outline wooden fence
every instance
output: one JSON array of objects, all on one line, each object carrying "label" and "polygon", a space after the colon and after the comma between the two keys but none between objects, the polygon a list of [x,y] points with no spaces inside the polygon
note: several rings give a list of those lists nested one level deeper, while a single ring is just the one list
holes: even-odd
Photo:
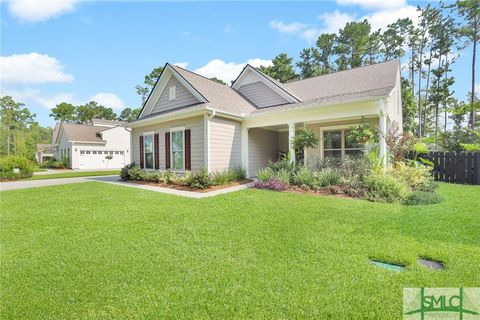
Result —
[{"label": "wooden fence", "polygon": [[428,154],[420,154],[419,157],[433,162],[433,168],[432,173],[436,181],[441,181],[453,183],[463,184],[480,185],[480,152],[431,152]]}]

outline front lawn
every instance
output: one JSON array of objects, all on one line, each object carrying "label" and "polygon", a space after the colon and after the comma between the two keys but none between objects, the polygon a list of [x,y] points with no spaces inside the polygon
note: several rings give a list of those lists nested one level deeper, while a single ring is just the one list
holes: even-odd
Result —
[{"label": "front lawn", "polygon": [[[1,192],[0,313],[4,319],[80,318],[84,319],[175,318],[270,318],[395,319],[402,318],[402,287],[474,287],[480,285],[480,187],[442,184],[438,191],[446,198],[441,204],[422,206],[405,206],[293,193],[280,193],[251,189],[211,198],[191,199],[95,182]],[[369,262],[369,257],[400,262],[407,265],[407,272],[393,272],[378,268]],[[445,262],[446,269],[442,271],[428,270],[417,265],[418,256],[425,256]]]},{"label": "front lawn", "polygon": [[84,177],[97,176],[114,175],[118,175],[120,171],[118,170],[105,170],[101,171],[76,171],[57,173],[50,174],[34,175],[31,177],[24,180],[37,180],[52,179],[65,178]]}]

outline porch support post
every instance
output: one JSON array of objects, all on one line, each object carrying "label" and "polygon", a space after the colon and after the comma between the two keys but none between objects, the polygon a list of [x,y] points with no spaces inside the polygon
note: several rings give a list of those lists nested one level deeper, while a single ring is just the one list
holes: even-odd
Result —
[{"label": "porch support post", "polygon": [[385,108],[384,99],[380,99],[379,102],[379,123],[380,135],[379,140],[380,156],[382,159],[382,163],[385,170],[387,167],[387,150],[386,139],[385,139],[387,131],[387,122]]},{"label": "porch support post", "polygon": [[248,140],[248,136],[249,128],[242,124],[242,165],[246,172],[248,178],[249,176],[250,178],[249,169],[249,160],[248,162],[249,156],[249,152]]},{"label": "porch support post", "polygon": [[295,162],[295,151],[293,145],[293,141],[292,141],[295,135],[295,124],[293,123],[289,123],[288,126],[288,135],[289,151],[289,155],[291,158],[291,160],[294,164]]}]

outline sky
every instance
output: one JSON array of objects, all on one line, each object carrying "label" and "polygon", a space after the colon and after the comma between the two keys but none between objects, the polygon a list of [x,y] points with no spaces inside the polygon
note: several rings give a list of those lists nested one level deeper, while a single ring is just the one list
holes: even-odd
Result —
[{"label": "sky", "polygon": [[[236,77],[247,62],[255,66],[271,64],[271,59],[283,51],[297,60],[301,49],[314,45],[316,39],[322,32],[336,32],[349,21],[367,18],[375,29],[385,27],[399,18],[410,17],[416,22],[416,5],[426,5],[427,1],[387,0],[343,0],[299,2],[218,2],[110,1],[60,0],[0,0],[0,96],[11,95],[16,101],[25,103],[42,126],[54,126],[54,120],[49,117],[50,109],[62,101],[79,104],[94,100],[118,113],[125,107],[139,108],[141,102],[135,88],[153,68],[169,62],[210,77],[217,77],[228,83]],[[457,80],[453,88],[457,97],[464,99],[470,87],[471,48],[465,48],[456,62],[453,72]]]}]

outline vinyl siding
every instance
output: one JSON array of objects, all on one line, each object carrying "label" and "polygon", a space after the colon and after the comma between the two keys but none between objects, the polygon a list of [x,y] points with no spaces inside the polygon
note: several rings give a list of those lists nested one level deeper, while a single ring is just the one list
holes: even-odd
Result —
[{"label": "vinyl siding", "polygon": [[278,147],[278,132],[275,131],[257,128],[253,128],[249,130],[249,176],[254,177],[259,169],[265,167],[269,160],[275,161],[277,157]]},{"label": "vinyl siding", "polygon": [[140,159],[139,137],[145,132],[154,131],[154,133],[159,133],[159,159],[160,169],[165,169],[165,132],[169,132],[171,128],[184,126],[187,129],[191,129],[191,156],[192,172],[198,172],[204,165],[204,120],[203,115],[199,117],[194,117],[171,121],[132,129],[132,160],[138,164]]},{"label": "vinyl siding", "polygon": [[237,90],[255,105],[260,108],[278,105],[288,103],[288,101],[283,98],[276,93],[265,84],[259,81],[257,82],[249,83],[242,86]]},{"label": "vinyl siding", "polygon": [[225,170],[237,166],[241,166],[242,162],[242,158],[241,123],[237,121],[216,117],[209,120],[210,157],[210,171],[212,172]]},{"label": "vinyl siding", "polygon": [[[197,103],[198,101],[176,78],[172,76],[168,82],[166,86],[152,110],[151,114],[179,108]],[[176,98],[170,102],[169,97],[169,89],[172,85],[176,87]]]}]

